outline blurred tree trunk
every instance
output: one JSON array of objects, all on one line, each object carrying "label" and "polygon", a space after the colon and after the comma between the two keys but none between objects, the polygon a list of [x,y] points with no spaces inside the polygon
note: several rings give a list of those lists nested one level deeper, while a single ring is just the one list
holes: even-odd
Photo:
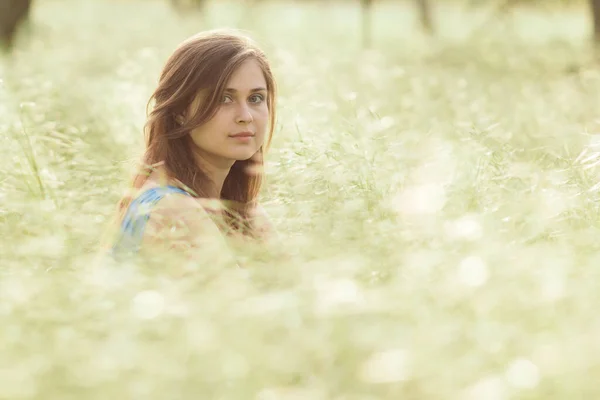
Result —
[{"label": "blurred tree trunk", "polygon": [[426,33],[430,34],[434,34],[434,28],[433,21],[432,17],[431,4],[429,0],[416,0],[422,27]]},{"label": "blurred tree trunk", "polygon": [[202,10],[206,5],[206,0],[171,0],[171,3],[177,12],[184,13],[190,10]]},{"label": "blurred tree trunk", "polygon": [[[362,30],[362,37],[363,47],[370,47],[372,42],[372,12],[374,0],[361,0]],[[430,0],[415,0],[418,13],[422,28],[427,34],[433,34],[435,30],[433,21],[431,4]]]},{"label": "blurred tree trunk", "polygon": [[362,39],[363,47],[367,48],[371,46],[372,42],[371,34],[372,32],[372,10],[373,0],[361,0],[362,29]]},{"label": "blurred tree trunk", "polygon": [[28,18],[31,7],[32,0],[0,0],[0,45],[6,49],[11,49],[14,43],[18,29],[23,22],[25,22]]},{"label": "blurred tree trunk", "polygon": [[595,43],[598,48],[600,48],[600,0],[590,0],[590,4],[592,13],[593,21],[593,38]]}]

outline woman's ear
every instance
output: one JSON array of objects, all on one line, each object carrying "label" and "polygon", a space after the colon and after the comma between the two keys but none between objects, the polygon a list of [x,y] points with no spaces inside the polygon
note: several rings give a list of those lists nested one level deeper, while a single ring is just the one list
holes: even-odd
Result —
[{"label": "woman's ear", "polygon": [[175,117],[176,122],[180,125],[183,125],[185,123],[185,119],[183,115],[181,114],[177,114]]}]

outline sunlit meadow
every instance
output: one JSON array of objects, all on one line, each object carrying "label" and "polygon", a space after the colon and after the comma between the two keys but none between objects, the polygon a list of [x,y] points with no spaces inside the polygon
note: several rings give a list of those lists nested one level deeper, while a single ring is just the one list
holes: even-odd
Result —
[{"label": "sunlit meadow", "polygon": [[[38,0],[31,25],[11,59],[3,57],[0,75],[0,399],[218,399],[295,400],[454,399],[477,400],[534,399],[592,399],[600,397],[600,212],[600,69],[594,65],[588,40],[589,22],[584,6],[567,9],[523,9],[500,18],[490,18],[487,8],[473,10],[460,3],[436,7],[438,36],[432,39],[420,33],[411,3],[382,3],[376,8],[372,50],[361,51],[358,8],[354,2],[329,3],[267,2],[252,8],[220,1],[201,13],[175,13],[166,2],[146,0]],[[178,42],[197,31],[223,26],[246,28],[270,55],[279,84],[279,117],[267,165],[262,201],[278,231],[279,240],[263,248],[239,247],[237,257],[243,268],[234,268],[209,250],[196,263],[150,259],[118,264],[97,255],[101,240],[142,149],[145,105],[165,60]]]}]

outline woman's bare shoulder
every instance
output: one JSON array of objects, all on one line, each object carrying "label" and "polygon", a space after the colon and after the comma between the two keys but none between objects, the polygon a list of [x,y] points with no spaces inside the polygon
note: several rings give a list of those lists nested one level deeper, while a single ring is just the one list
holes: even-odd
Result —
[{"label": "woman's bare shoulder", "polygon": [[144,236],[144,244],[159,244],[170,249],[188,249],[201,248],[207,245],[221,244],[224,240],[220,231],[207,212],[196,199],[188,195],[181,193],[172,192],[167,194],[158,201],[153,207],[146,225]]},{"label": "woman's bare shoulder", "polygon": [[208,221],[214,226],[208,213],[202,206],[198,200],[191,196],[181,193],[172,192],[167,194],[158,201],[154,207],[150,215],[150,220],[154,220],[157,224],[162,218],[166,223],[184,225],[190,227],[204,227]]},{"label": "woman's bare shoulder", "polygon": [[255,207],[254,206],[250,212],[251,221],[258,238],[262,240],[271,240],[277,238],[277,233],[271,220],[271,218],[261,203],[257,203]]}]

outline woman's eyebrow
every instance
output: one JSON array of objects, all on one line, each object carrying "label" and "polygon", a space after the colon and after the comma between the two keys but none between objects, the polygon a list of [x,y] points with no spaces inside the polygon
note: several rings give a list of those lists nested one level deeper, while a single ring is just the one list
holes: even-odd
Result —
[{"label": "woman's eyebrow", "polygon": [[[259,87],[250,90],[251,93],[263,91],[266,91],[267,89],[263,87]],[[226,88],[225,90],[226,92],[237,93],[238,91],[236,89],[232,88]]]}]

